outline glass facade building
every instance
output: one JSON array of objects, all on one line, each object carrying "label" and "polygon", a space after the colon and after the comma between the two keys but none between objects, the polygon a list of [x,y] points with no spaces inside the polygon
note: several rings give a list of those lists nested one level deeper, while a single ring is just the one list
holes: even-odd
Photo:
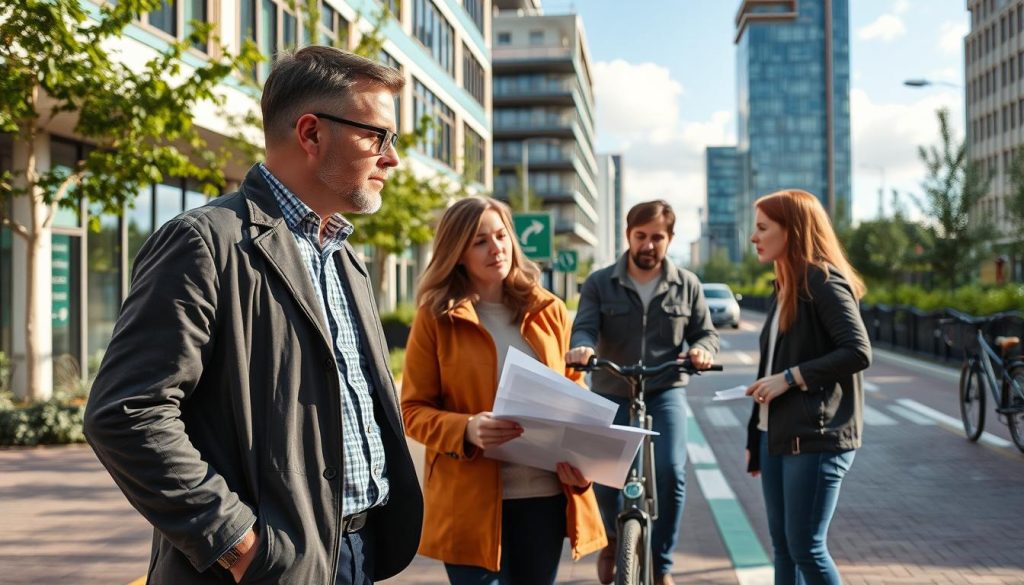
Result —
[{"label": "glass facade building", "polygon": [[738,207],[739,241],[744,241],[749,232],[752,215],[751,205],[757,197],[784,188],[801,188],[817,195],[836,221],[848,222],[851,215],[851,177],[849,33],[849,0],[744,0],[737,17],[738,150],[743,179],[741,200]]},{"label": "glass facade building", "polygon": [[741,258],[741,251],[745,249],[742,241],[737,236],[738,225],[737,220],[738,203],[742,183],[740,159],[735,147],[708,147],[706,151],[707,230],[709,257],[713,257],[719,250],[725,250],[731,262],[738,262]]}]

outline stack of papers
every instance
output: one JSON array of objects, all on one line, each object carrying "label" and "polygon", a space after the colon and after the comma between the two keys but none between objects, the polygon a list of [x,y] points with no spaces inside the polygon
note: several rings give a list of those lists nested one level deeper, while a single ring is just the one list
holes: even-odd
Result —
[{"label": "stack of papers", "polygon": [[493,412],[493,417],[514,420],[524,428],[522,436],[483,452],[486,457],[554,471],[558,462],[568,462],[580,470],[583,476],[594,482],[617,488],[623,487],[630,465],[645,435],[658,434],[651,431],[612,424],[618,407],[615,403],[582,388],[542,363],[514,348],[509,348],[499,382]]}]

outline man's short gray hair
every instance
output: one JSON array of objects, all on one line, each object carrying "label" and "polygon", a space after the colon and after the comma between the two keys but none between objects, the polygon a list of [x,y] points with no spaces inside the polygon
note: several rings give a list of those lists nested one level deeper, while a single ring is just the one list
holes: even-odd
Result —
[{"label": "man's short gray hair", "polygon": [[307,111],[309,107],[327,100],[343,102],[347,100],[350,88],[355,82],[364,81],[379,85],[394,94],[400,92],[405,82],[401,73],[395,69],[347,51],[325,46],[309,46],[294,52],[288,52],[278,55],[264,86],[261,103],[265,136],[268,142],[285,137],[298,117]]}]

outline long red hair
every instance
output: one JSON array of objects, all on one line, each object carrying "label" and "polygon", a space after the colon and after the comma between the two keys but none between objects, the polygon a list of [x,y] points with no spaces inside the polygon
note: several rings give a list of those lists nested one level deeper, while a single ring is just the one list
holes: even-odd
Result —
[{"label": "long red hair", "polygon": [[838,270],[852,287],[855,298],[862,298],[866,290],[864,282],[850,264],[833,228],[829,217],[817,197],[805,190],[787,189],[763,196],[755,202],[755,207],[771,220],[781,225],[787,236],[786,249],[782,256],[775,260],[776,283],[778,292],[779,327],[782,332],[788,330],[795,318],[798,299],[801,291],[810,297],[808,283],[808,268],[813,265],[825,272],[827,278],[829,266]]}]

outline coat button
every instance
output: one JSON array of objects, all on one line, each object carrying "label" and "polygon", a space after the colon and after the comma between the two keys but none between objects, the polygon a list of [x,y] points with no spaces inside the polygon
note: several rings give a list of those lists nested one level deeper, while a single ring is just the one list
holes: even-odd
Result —
[{"label": "coat button", "polygon": [[333,480],[337,475],[337,471],[331,467],[327,467],[323,472],[323,477],[328,480]]},{"label": "coat button", "polygon": [[327,357],[324,361],[324,368],[327,370],[331,370],[335,368],[335,364],[333,359]]}]

